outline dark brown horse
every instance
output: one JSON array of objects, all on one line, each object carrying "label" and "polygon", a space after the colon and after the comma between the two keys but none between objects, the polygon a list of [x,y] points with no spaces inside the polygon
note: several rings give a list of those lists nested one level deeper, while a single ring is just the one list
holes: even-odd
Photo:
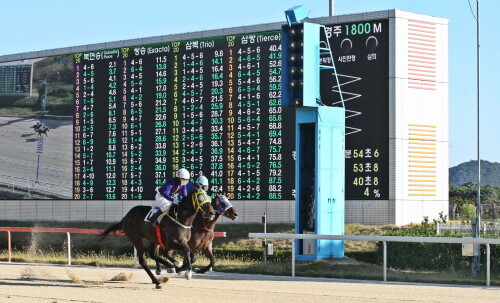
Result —
[{"label": "dark brown horse", "polygon": [[[156,228],[148,222],[143,221],[151,208],[150,206],[136,206],[131,209],[120,222],[111,226],[100,235],[101,240],[105,238],[110,233],[122,230],[133,245],[136,248],[140,264],[150,277],[157,289],[161,289],[161,285],[157,278],[153,275],[147,265],[145,258],[145,251],[143,239],[150,243],[150,257],[154,260],[168,267],[173,265],[159,256],[157,246],[164,244],[165,249],[170,250],[181,250],[184,256],[184,267],[186,271],[185,276],[187,280],[191,279],[192,273],[191,257],[192,253],[189,247],[188,242],[191,236],[191,228],[196,215],[199,211],[206,217],[213,215],[213,210],[210,197],[202,190],[193,190],[179,203],[177,211],[177,219],[174,219],[173,207],[169,213],[161,222],[159,226],[160,235],[158,235]],[[176,267],[177,272],[182,270]]]},{"label": "dark brown horse", "polygon": [[[214,238],[214,228],[221,214],[222,215],[232,220],[236,220],[238,216],[236,209],[232,205],[227,197],[223,194],[216,194],[216,198],[212,200],[212,206],[215,210],[215,214],[214,218],[204,218],[201,214],[197,214],[193,223],[193,227],[191,230],[191,237],[188,244],[192,252],[191,257],[191,262],[194,263],[196,259],[194,253],[196,251],[201,251],[210,261],[209,265],[198,270],[195,272],[202,274],[206,273],[211,268],[213,268],[215,261],[212,250],[212,242]],[[160,262],[156,262],[156,271],[157,275],[161,274]],[[171,260],[173,254],[173,250],[169,250],[167,253]],[[169,268],[169,272],[173,272],[172,268]],[[179,263],[175,263],[179,266]]]}]

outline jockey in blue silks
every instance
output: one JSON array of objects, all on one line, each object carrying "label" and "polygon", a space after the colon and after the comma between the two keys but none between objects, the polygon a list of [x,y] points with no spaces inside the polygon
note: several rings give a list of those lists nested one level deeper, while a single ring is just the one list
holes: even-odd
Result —
[{"label": "jockey in blue silks", "polygon": [[187,186],[190,178],[190,174],[188,170],[183,167],[176,172],[176,176],[168,181],[160,187],[158,189],[155,198],[155,205],[151,208],[155,210],[154,215],[151,211],[147,216],[146,220],[156,225],[156,221],[162,213],[167,213],[173,204],[178,204],[182,198],[187,196],[188,192]]}]

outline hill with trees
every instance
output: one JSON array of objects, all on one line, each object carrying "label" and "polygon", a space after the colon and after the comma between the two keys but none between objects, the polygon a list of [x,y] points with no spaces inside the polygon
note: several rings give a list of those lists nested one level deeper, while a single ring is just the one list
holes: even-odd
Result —
[{"label": "hill with trees", "polygon": [[[450,185],[460,186],[469,183],[477,183],[478,179],[478,174],[477,161],[471,160],[471,161],[460,164],[454,167],[449,168],[449,181]],[[500,163],[494,162],[490,162],[485,160],[481,160],[481,185],[500,186]]]}]

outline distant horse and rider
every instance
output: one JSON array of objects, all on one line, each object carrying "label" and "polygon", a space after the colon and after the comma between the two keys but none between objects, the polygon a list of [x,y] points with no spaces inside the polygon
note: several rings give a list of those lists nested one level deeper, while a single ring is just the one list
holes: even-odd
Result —
[{"label": "distant horse and rider", "polygon": [[36,133],[40,136],[43,134],[46,134],[44,135],[48,136],[47,131],[48,133],[49,129],[44,123],[38,122],[36,124],[29,128],[33,128]]},{"label": "distant horse and rider", "polygon": [[[101,240],[111,233],[122,231],[137,250],[139,262],[158,289],[162,288],[160,282],[152,273],[147,265],[143,240],[149,241],[149,253],[151,258],[156,261],[157,267],[156,274],[161,274],[160,264],[179,273],[185,270],[185,278],[189,280],[192,276],[192,260],[194,256],[192,249],[201,249],[210,259],[210,265],[203,272],[212,267],[215,262],[211,249],[211,242],[213,238],[213,228],[220,214],[236,220],[237,214],[227,198],[222,195],[218,195],[214,202],[202,188],[195,188],[174,207],[164,214],[165,218],[159,218],[159,222],[156,226],[145,220],[151,210],[151,206],[135,206],[126,214],[122,220],[106,229],[100,236]],[[159,250],[160,246],[169,251],[178,250],[182,252],[184,259],[182,266],[170,255],[166,255],[167,260],[160,257]],[[217,213],[214,220],[214,211]],[[200,246],[202,241],[205,245]]]}]

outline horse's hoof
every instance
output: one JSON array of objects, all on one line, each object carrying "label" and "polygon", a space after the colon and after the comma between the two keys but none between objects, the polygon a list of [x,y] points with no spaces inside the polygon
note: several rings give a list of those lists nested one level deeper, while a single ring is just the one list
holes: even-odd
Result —
[{"label": "horse's hoof", "polygon": [[156,289],[162,289],[162,285],[160,284],[156,284]]},{"label": "horse's hoof", "polygon": [[161,269],[156,269],[156,275],[161,275]]},{"label": "horse's hoof", "polygon": [[192,271],[188,271],[185,273],[185,277],[187,280],[191,280],[192,276]]},{"label": "horse's hoof", "polygon": [[167,271],[167,273],[175,273],[175,269],[173,268],[168,268]]}]

